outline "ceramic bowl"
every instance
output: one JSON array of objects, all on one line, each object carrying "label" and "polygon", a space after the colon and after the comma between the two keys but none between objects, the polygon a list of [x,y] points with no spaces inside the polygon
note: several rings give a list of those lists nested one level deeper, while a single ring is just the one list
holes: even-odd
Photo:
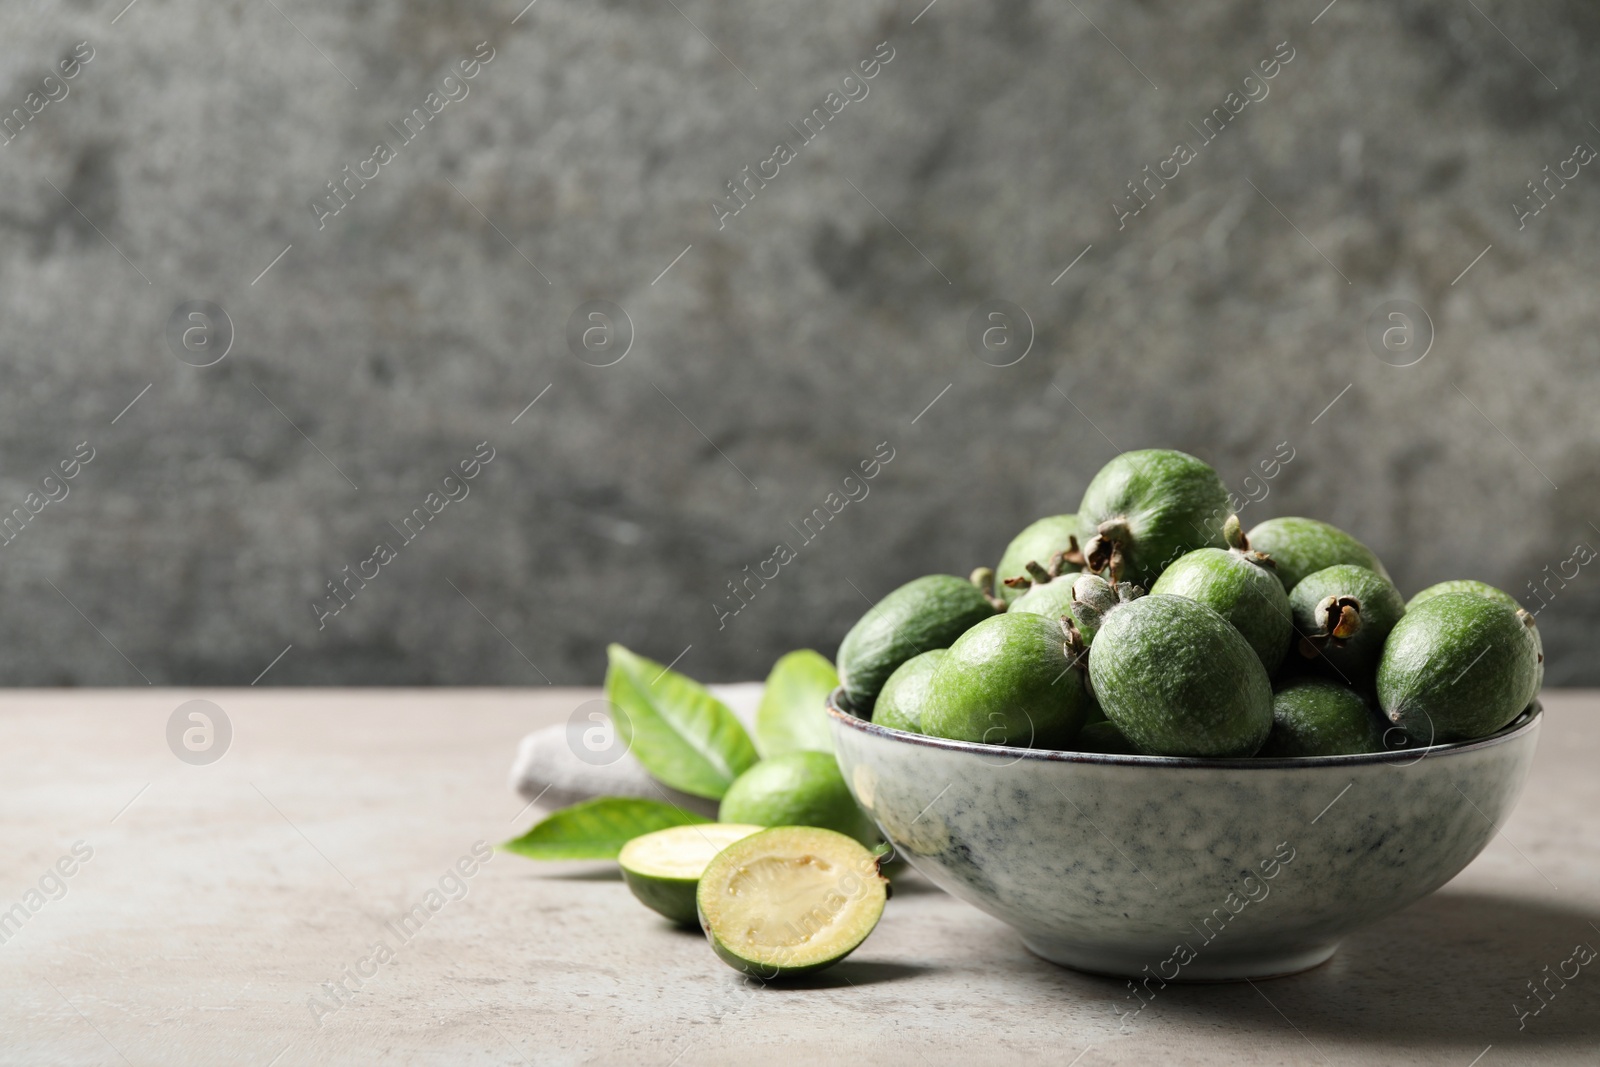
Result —
[{"label": "ceramic bowl", "polygon": [[1016,928],[1028,949],[1047,960],[1081,970],[1158,982],[1236,980],[1293,974],[1328,960],[1345,934],[1405,907],[1452,879],[1485,847],[1520,795],[1535,750],[1541,715],[1537,703],[1506,728],[1482,740],[1374,754],[1290,759],[1207,759],[1088,754],[991,746],[915,735],[872,724],[849,711],[842,690],[833,693],[828,708],[840,766],[855,797],[909,864],[943,889]]}]

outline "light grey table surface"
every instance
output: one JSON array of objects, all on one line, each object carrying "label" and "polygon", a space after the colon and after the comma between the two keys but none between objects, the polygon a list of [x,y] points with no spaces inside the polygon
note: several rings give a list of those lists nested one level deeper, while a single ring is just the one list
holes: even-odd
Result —
[{"label": "light grey table surface", "polygon": [[[746,987],[694,934],[672,930],[633,900],[608,863],[542,865],[500,852],[457,884],[445,877],[481,841],[492,845],[522,831],[537,815],[506,784],[518,739],[530,729],[563,719],[594,690],[169,690],[13,691],[1,696],[0,910],[25,906],[0,948],[0,1064],[313,1064],[317,1063],[520,1064],[1083,1064],[1593,1064],[1600,1060],[1600,960],[1584,968],[1535,1015],[1516,1017],[1532,1004],[1527,986],[1600,937],[1600,693],[1550,693],[1538,759],[1518,809],[1483,855],[1442,891],[1350,939],[1330,964],[1300,976],[1255,984],[1170,988],[1121,1029],[1114,1006],[1128,1006],[1121,983],[1063,970],[1029,956],[1009,928],[913,877],[903,877],[875,935],[846,963],[795,987]],[[224,708],[234,731],[226,756],[207,767],[180,763],[165,740],[173,709],[198,697]],[[405,938],[392,925],[419,903],[427,920]],[[323,986],[341,979],[356,991],[339,1008]],[[373,957],[381,938],[394,958]]]}]

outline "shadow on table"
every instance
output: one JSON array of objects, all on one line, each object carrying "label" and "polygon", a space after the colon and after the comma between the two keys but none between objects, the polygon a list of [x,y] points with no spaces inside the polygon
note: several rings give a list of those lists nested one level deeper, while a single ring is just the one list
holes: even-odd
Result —
[{"label": "shadow on table", "polygon": [[[1519,1041],[1528,1042],[1527,1052],[1550,1038],[1565,1043],[1600,1040],[1600,958],[1594,958],[1572,978],[1551,977],[1561,968],[1572,975],[1574,950],[1580,943],[1600,951],[1600,917],[1557,904],[1472,892],[1442,892],[1425,899],[1394,916],[1349,937],[1329,963],[1299,975],[1247,985],[1173,985],[1159,991],[1152,1010],[1166,1000],[1169,1009],[1254,1026],[1287,1022],[1313,1039],[1320,1034],[1398,1043],[1411,1039],[1449,1039],[1467,1045],[1480,1040],[1513,1051]],[[1527,983],[1541,986],[1538,1000]]]}]

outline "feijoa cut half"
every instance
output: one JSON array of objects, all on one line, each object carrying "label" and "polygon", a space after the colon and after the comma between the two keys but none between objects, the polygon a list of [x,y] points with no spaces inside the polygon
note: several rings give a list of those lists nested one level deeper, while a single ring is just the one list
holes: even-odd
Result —
[{"label": "feijoa cut half", "polygon": [[837,963],[858,947],[875,928],[885,905],[888,883],[879,873],[879,857],[848,836],[818,827],[775,827],[736,841],[711,859],[698,882],[697,899],[699,922],[716,954],[731,967],[764,981],[817,971]]},{"label": "feijoa cut half", "polygon": [[691,927],[696,923],[696,887],[706,866],[716,854],[740,839],[761,831],[763,826],[728,823],[701,823],[672,827],[642,835],[624,845],[618,857],[624,880],[637,899],[673,922]]}]

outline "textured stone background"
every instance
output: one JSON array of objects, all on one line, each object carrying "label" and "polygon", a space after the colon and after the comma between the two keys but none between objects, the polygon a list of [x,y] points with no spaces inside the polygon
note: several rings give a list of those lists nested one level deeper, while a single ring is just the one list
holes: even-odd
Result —
[{"label": "textured stone background", "polygon": [[[1592,139],[1600,15],[1587,3],[1479,1],[1234,3],[845,2],[747,5],[540,0],[514,24],[523,0],[310,3],[305,0],[61,0],[0,10],[0,109],[11,110],[80,39],[96,53],[60,99],[2,147],[0,505],[16,507],[48,467],[88,440],[97,458],[0,553],[0,678],[15,685],[247,684],[292,643],[261,684],[597,682],[613,639],[707,679],[760,676],[781,651],[808,644],[829,653],[866,602],[914,575],[993,562],[1013,531],[1037,515],[1072,509],[1088,477],[1120,448],[1172,445],[1207,457],[1234,487],[1285,440],[1296,455],[1244,517],[1313,513],[1353,530],[1382,554],[1405,592],[1450,576],[1481,576],[1517,593],[1600,534],[1594,277],[1600,177],[1587,168],[1521,231],[1511,205],[1529,181]],[[323,630],[309,605],[485,439],[497,450],[485,473]],[[1226,131],[1120,232],[1110,204],[1284,40],[1296,56]],[[744,164],[756,164],[882,40],[893,62],[721,231],[708,204]],[[322,231],[308,204],[487,39],[496,58]],[[1541,613],[1553,683],[1600,683],[1589,634],[1600,613],[1600,571],[1586,568]],[[1380,363],[1362,337],[1368,314],[1393,297],[1422,304],[1437,331],[1429,356],[1406,369]],[[1000,370],[977,360],[963,338],[973,308],[997,296],[1025,307],[1038,333],[1024,361]],[[163,334],[175,305],[199,298],[226,307],[237,334],[227,359],[203,370],[179,362]],[[595,298],[625,307],[637,337],[622,363],[595,368],[567,351],[567,316]],[[813,542],[802,546],[791,529],[884,440],[896,458]],[[800,555],[719,631],[724,585],[784,540]]]}]

